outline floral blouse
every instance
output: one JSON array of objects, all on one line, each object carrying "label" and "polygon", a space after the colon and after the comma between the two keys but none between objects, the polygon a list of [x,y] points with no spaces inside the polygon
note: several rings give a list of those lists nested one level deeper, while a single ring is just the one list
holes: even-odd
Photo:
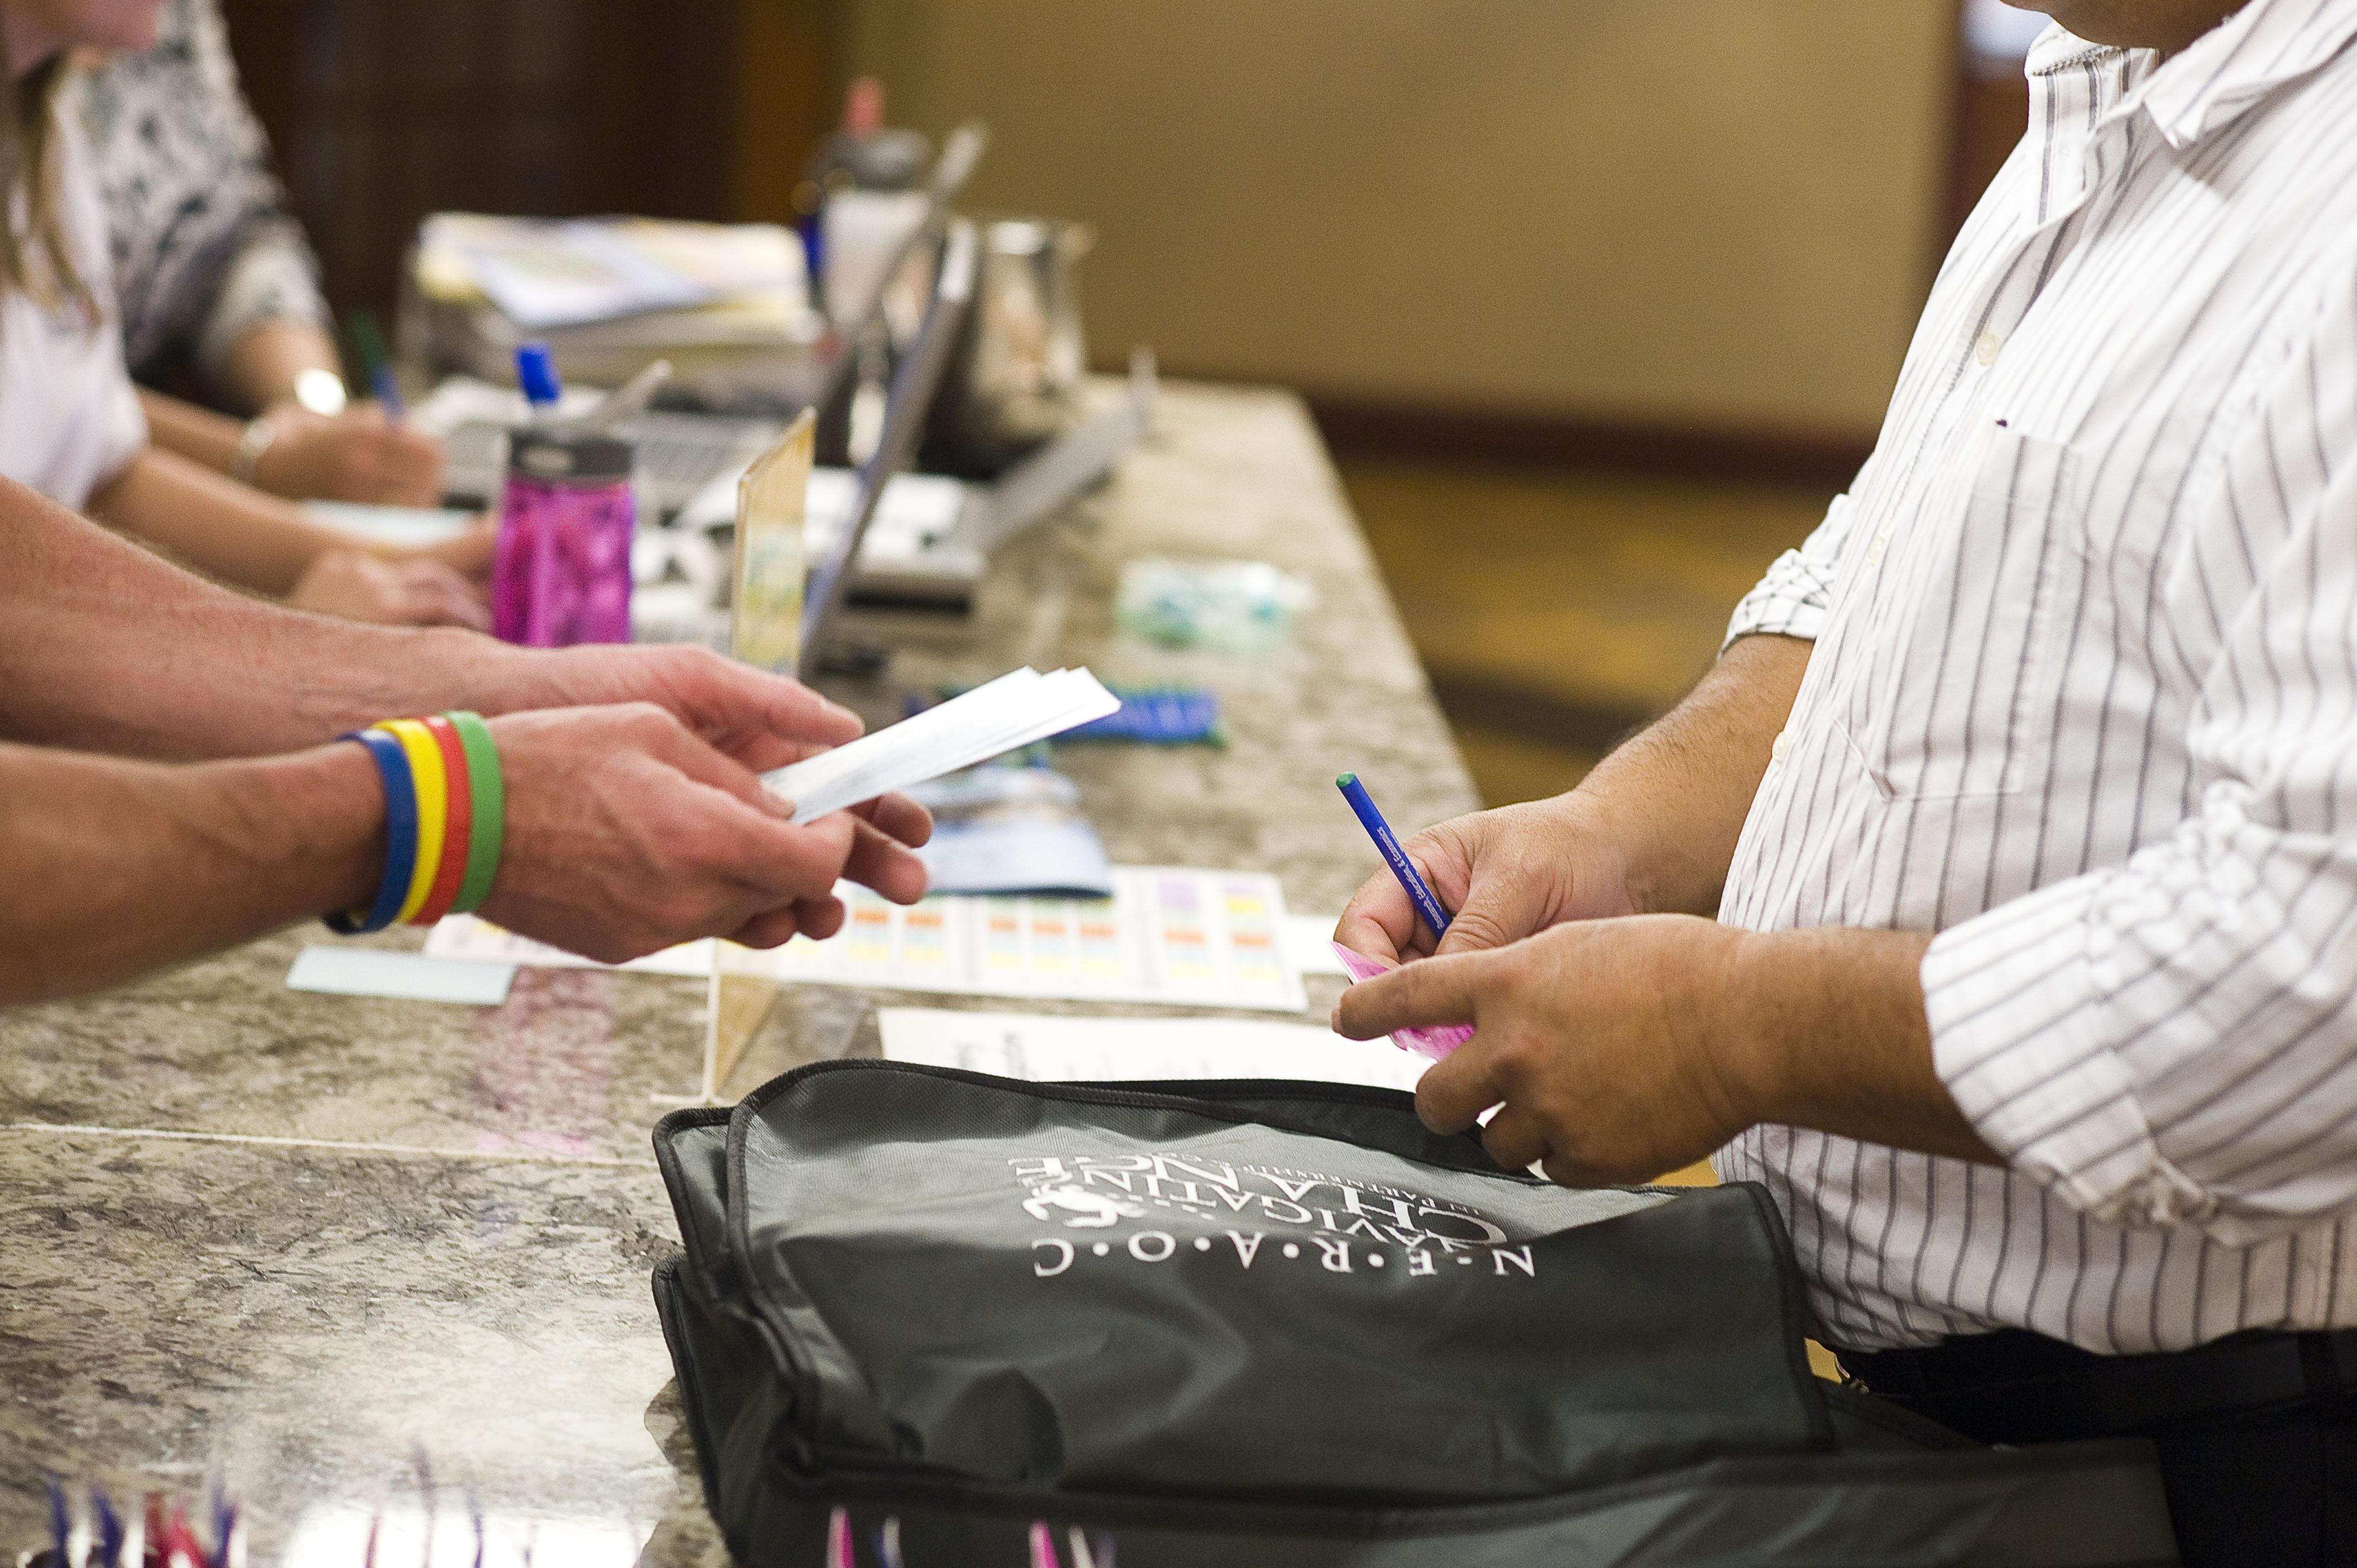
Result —
[{"label": "floral blouse", "polygon": [[276,318],[328,326],[316,258],[287,206],[286,193],[270,168],[266,138],[241,92],[216,0],[167,0],[156,46],[80,74],[69,88],[65,113],[81,115],[103,196],[126,360],[135,379],[151,385],[195,380],[216,386],[230,349],[251,328]]}]

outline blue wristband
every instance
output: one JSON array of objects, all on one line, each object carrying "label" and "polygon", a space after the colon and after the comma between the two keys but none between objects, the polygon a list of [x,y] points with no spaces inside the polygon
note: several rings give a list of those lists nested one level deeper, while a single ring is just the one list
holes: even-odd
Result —
[{"label": "blue wristband", "polygon": [[383,787],[388,844],[383,875],[374,900],[364,913],[356,909],[333,912],[323,918],[329,929],[340,934],[362,934],[385,929],[395,919],[409,890],[418,847],[418,813],[415,789],[405,751],[398,738],[386,732],[373,729],[349,733],[339,738],[361,742],[369,751],[378,769]]}]

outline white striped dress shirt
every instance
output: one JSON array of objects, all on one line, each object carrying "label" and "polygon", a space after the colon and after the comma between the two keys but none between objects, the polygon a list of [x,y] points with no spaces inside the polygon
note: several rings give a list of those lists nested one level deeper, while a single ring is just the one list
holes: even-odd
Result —
[{"label": "white striped dress shirt", "polygon": [[1864,1349],[2022,1326],[2104,1353],[2181,1348],[2242,1329],[2357,1326],[2357,0],[2255,0],[2217,30],[2166,61],[2049,31],[2030,55],[2030,131],[1964,231],[1938,279],[1873,456],[1820,528],[1744,601],[1729,631],[1813,639],[1807,675],[1742,832],[1720,914],[1748,929],[1844,926],[1937,932],[1921,969],[1938,1073],[2007,1169],[1978,1166],[1779,1126],[1756,1128],[1720,1155],[1721,1175],[1767,1183],[1786,1213],[1828,1338]]}]

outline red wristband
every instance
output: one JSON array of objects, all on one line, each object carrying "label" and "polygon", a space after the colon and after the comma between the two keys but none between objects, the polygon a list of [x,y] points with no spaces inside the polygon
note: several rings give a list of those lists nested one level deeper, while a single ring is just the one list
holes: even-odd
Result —
[{"label": "red wristband", "polygon": [[453,724],[437,714],[421,720],[433,737],[443,757],[447,785],[447,811],[441,860],[426,898],[411,923],[431,927],[446,915],[457,897],[468,864],[472,825],[471,785],[463,745]]}]

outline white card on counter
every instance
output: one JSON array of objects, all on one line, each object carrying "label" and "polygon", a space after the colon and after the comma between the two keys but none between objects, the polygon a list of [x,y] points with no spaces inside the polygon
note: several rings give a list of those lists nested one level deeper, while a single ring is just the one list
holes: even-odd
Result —
[{"label": "white card on counter", "polygon": [[698,978],[709,977],[713,968],[713,941],[709,939],[682,944],[618,965],[606,965],[516,934],[477,916],[447,916],[429,933],[423,951],[427,955],[454,961],[548,967],[607,969]]},{"label": "white card on counter", "polygon": [[[1298,1012],[1308,1004],[1296,945],[1306,940],[1285,913],[1282,887],[1270,875],[1161,867],[1113,867],[1111,899],[1016,896],[935,896],[906,908],[847,882],[834,888],[848,910],[844,929],[824,942],[801,938],[769,952],[737,951],[732,968],[784,981],[1016,998],[1139,1002]],[[674,947],[618,966],[602,966],[468,915],[439,921],[425,943],[426,955],[457,961],[623,970],[699,978],[712,974],[715,944],[708,939]]]},{"label": "white card on counter", "polygon": [[424,549],[458,538],[479,524],[480,514],[461,509],[406,507],[317,500],[303,503],[311,519],[370,542],[402,549]]},{"label": "white card on counter", "polygon": [[1240,1019],[1069,1016],[911,1008],[882,1008],[878,1014],[885,1059],[974,1071],[1035,1081],[1189,1079],[1221,1078],[1265,1078],[1351,1083],[1412,1090],[1429,1063],[1399,1051],[1384,1041],[1353,1042],[1318,1026]]},{"label": "white card on counter", "polygon": [[1283,889],[1270,875],[1179,868],[1115,866],[1111,899],[1017,896],[940,896],[903,908],[847,883],[834,890],[848,907],[845,929],[824,942],[799,937],[769,955],[760,971],[784,981],[1024,998],[1135,1002],[1299,1012],[1308,1004],[1298,971],[1286,955]]},{"label": "white card on counter", "polygon": [[285,982],[290,989],[329,993],[496,1006],[505,1001],[514,976],[514,965],[456,961],[402,951],[313,945],[300,951]]},{"label": "white card on counter", "polygon": [[1045,675],[1026,667],[848,744],[762,776],[763,785],[795,806],[794,821],[801,822],[978,764],[1114,712],[1121,704],[1087,670],[1059,670]]}]

